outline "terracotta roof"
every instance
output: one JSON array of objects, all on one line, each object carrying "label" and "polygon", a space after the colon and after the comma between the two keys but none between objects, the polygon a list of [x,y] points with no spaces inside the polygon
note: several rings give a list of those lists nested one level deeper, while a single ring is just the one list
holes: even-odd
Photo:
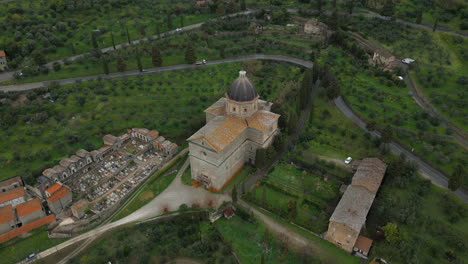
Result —
[{"label": "terracotta roof", "polygon": [[88,205],[88,201],[84,199],[82,199],[80,200],[71,206],[72,210],[78,210],[80,211],[85,209]]},{"label": "terracotta roof", "polygon": [[47,192],[50,196],[51,195],[61,188],[63,186],[59,183],[56,183],[52,185],[52,186],[47,189],[46,190],[46,194]]},{"label": "terracotta roof", "polygon": [[356,248],[368,253],[372,245],[373,242],[374,241],[366,237],[359,235],[355,243],[354,248]]},{"label": "terracotta roof", "polygon": [[274,122],[280,117],[280,115],[267,111],[257,111],[255,114],[248,118],[247,119],[248,126],[255,129],[263,132],[264,131],[271,127]]},{"label": "terracotta roof", "polygon": [[362,186],[366,188],[372,192],[377,192],[379,188],[386,171],[387,166],[384,162],[377,158],[364,158],[361,162],[357,170],[352,179],[352,185],[358,185]]},{"label": "terracotta roof", "polygon": [[226,218],[230,218],[231,217],[235,214],[234,209],[230,206],[226,208],[223,213]]},{"label": "terracotta roof", "polygon": [[151,130],[149,133],[149,134],[151,137],[155,137],[159,135],[159,132],[155,130]]},{"label": "terracotta roof", "polygon": [[36,198],[34,199],[18,205],[17,204],[16,209],[18,217],[23,216],[42,209],[42,207],[39,198]]},{"label": "terracotta roof", "polygon": [[103,139],[104,144],[109,145],[113,145],[115,142],[117,138],[115,136],[108,134],[104,136]]},{"label": "terracotta roof", "polygon": [[76,154],[77,156],[82,157],[82,158],[87,156],[88,154],[89,156],[89,152],[83,149],[81,149],[77,151]]},{"label": "terracotta roof", "polygon": [[58,200],[63,197],[69,193],[70,193],[70,190],[64,186],[61,187],[61,188],[52,194],[53,195],[49,197],[48,196],[47,201],[52,202],[54,202]]},{"label": "terracotta roof", "polygon": [[0,204],[3,203],[16,199],[25,195],[24,187],[21,186],[7,191],[5,192],[0,193]]},{"label": "terracotta roof", "polygon": [[7,206],[0,207],[0,223],[4,223],[10,221],[14,219],[14,213],[12,205],[11,204],[9,205],[5,205]]},{"label": "terracotta roof", "polygon": [[2,50],[0,50],[0,57],[6,57],[6,55],[4,51]]},{"label": "terracotta roof", "polygon": [[218,116],[209,122],[187,140],[193,140],[198,138],[202,138],[214,149],[218,152],[220,152],[243,132],[247,127],[247,126],[244,120],[230,116]]},{"label": "terracotta roof", "polygon": [[371,192],[367,188],[360,186],[350,185],[346,190],[334,211],[330,219],[330,221],[341,223],[346,225],[350,227],[354,230],[359,233],[362,227],[366,221],[366,218],[375,197],[375,193]]},{"label": "terracotta roof", "polygon": [[13,184],[19,182],[17,183],[22,183],[22,180],[20,176],[18,176],[16,177],[10,178],[6,180],[0,182],[0,187],[4,187],[9,186]]},{"label": "terracotta roof", "polygon": [[226,98],[222,97],[219,100],[212,105],[203,111],[211,114],[219,116],[220,115],[225,115],[226,103]]}]

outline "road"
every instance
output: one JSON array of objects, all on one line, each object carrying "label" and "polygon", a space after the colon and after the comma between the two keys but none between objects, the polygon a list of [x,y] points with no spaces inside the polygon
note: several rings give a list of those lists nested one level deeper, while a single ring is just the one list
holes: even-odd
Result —
[{"label": "road", "polygon": [[[183,184],[181,180],[182,175],[189,165],[189,160],[187,159],[171,184],[160,194],[144,206],[127,216],[114,222],[103,225],[88,232],[72,238],[58,245],[39,253],[37,259],[44,258],[78,242],[83,240],[87,240],[84,244],[89,245],[95,239],[104,233],[108,231],[127,224],[141,221],[161,215],[165,212],[178,210],[180,205],[185,204],[190,207],[195,204],[201,208],[215,207],[219,207],[223,202],[232,200],[228,194],[215,194],[206,190],[201,187],[197,188]],[[84,248],[80,246],[67,257],[63,259],[60,263],[64,263],[77,254]]]},{"label": "road", "polygon": [[[428,164],[415,155],[398,144],[394,142],[388,144],[391,151],[397,155],[404,154],[407,159],[418,164],[418,172],[424,177],[430,180],[434,184],[447,189],[448,187],[448,179],[439,171],[433,168]],[[333,101],[339,110],[351,120],[358,126],[365,131],[376,137],[381,138],[379,131],[369,131],[366,127],[366,123],[357,116],[353,111],[345,102],[340,96]],[[460,188],[454,194],[458,196],[462,200],[466,203],[468,203],[468,193]]]},{"label": "road", "polygon": [[[447,188],[448,184],[448,179],[439,171],[433,168],[425,162],[393,141],[389,146],[392,152],[398,155],[403,152],[410,160],[416,162],[419,166],[419,172],[425,177],[429,179],[435,184],[442,187]],[[234,62],[257,59],[264,59],[290,63],[301,67],[310,68],[314,65],[312,62],[288,56],[282,55],[254,54],[215,60],[207,62],[207,65],[211,65]],[[174,70],[192,69],[205,66],[200,66],[185,64],[175,65],[148,69],[141,73],[136,70],[105,75],[96,75],[77,78],[73,78],[58,80],[58,83],[63,84],[72,83],[78,80],[91,80],[99,78],[115,78],[134,75],[155,73]],[[355,115],[349,106],[340,98],[336,98],[335,103],[340,111],[357,125],[367,132],[365,122]],[[21,84],[4,87],[0,87],[0,90],[20,91],[33,89],[43,87],[45,83],[31,83],[29,84]],[[459,189],[454,193],[463,201],[468,202],[468,195],[465,190]],[[265,171],[259,171],[256,177],[249,178],[248,182],[248,186],[252,186],[257,181],[264,175]],[[303,126],[305,119],[303,110],[300,120],[300,126]],[[380,137],[379,132],[369,132],[375,136]],[[270,166],[279,159],[278,155],[271,162]]]}]

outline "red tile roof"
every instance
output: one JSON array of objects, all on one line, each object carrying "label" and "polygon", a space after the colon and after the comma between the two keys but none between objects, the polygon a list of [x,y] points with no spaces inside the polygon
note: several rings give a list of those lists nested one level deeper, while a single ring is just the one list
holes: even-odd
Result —
[{"label": "red tile roof", "polygon": [[4,51],[2,50],[0,50],[0,57],[6,57],[6,55]]},{"label": "red tile roof", "polygon": [[5,205],[7,206],[0,207],[0,223],[4,223],[10,221],[14,219],[14,214],[12,205]]},{"label": "red tile roof", "polygon": [[52,202],[54,202],[60,199],[69,193],[70,193],[70,190],[67,188],[63,186],[61,188],[52,194],[53,195],[49,197],[48,196],[47,201]]},{"label": "red tile roof", "polygon": [[159,134],[159,132],[155,130],[151,130],[149,133],[150,136],[153,137],[160,135]]},{"label": "red tile roof", "polygon": [[47,192],[50,196],[51,195],[55,192],[59,190],[62,186],[60,183],[56,183],[54,184],[50,187],[46,189],[46,194]]},{"label": "red tile roof", "polygon": [[356,241],[354,248],[360,249],[361,250],[366,253],[368,253],[372,245],[373,241],[370,239],[366,237],[360,235]]},{"label": "red tile roof", "polygon": [[36,211],[39,210],[43,209],[42,208],[39,198],[36,198],[34,199],[21,204],[17,205],[16,209],[18,217],[23,216]]},{"label": "red tile roof", "polygon": [[14,189],[12,189],[2,193],[0,193],[0,204],[2,203],[16,199],[25,195],[24,187],[21,186]]}]

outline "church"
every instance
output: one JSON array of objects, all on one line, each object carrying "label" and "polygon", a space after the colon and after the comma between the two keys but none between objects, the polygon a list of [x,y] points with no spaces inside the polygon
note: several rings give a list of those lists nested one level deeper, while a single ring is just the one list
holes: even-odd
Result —
[{"label": "church", "polygon": [[224,97],[206,109],[206,125],[199,130],[188,139],[189,147],[189,154],[192,179],[200,182],[210,188],[216,190],[221,190],[243,167],[245,163],[255,164],[256,149],[269,147],[278,131],[278,120],[280,115],[270,112],[272,103],[261,100],[253,84],[244,71],[240,71],[238,78],[233,81]]}]

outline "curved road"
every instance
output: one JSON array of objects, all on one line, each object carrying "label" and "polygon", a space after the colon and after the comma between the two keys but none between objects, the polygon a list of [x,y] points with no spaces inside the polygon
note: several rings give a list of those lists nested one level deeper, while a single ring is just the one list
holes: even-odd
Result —
[{"label": "curved road", "polygon": [[[448,180],[446,176],[439,171],[435,169],[412,153],[408,151],[399,144],[393,142],[389,144],[391,151],[399,155],[403,152],[408,159],[419,165],[418,173],[429,179],[433,183],[444,188],[448,187]],[[58,84],[67,84],[72,83],[78,80],[94,80],[99,78],[108,79],[143,74],[155,73],[167,71],[199,68],[204,66],[184,64],[176,65],[146,69],[143,73],[136,70],[124,72],[114,73],[107,75],[103,74],[76,78],[57,80]],[[285,62],[307,68],[311,68],[313,64],[312,62],[284,55],[251,54],[253,55],[247,55],[228,58],[218,60],[208,61],[206,65],[211,65],[257,59],[271,60]],[[340,97],[335,99],[335,103],[339,110],[363,130],[367,131],[365,121],[361,120]],[[49,83],[40,82],[33,83],[14,85],[4,87],[0,87],[0,90],[7,91],[21,91],[39,88],[47,85]],[[454,193],[465,202],[468,202],[468,193],[460,188]],[[380,137],[378,132],[372,130],[371,134],[375,136]]]}]

